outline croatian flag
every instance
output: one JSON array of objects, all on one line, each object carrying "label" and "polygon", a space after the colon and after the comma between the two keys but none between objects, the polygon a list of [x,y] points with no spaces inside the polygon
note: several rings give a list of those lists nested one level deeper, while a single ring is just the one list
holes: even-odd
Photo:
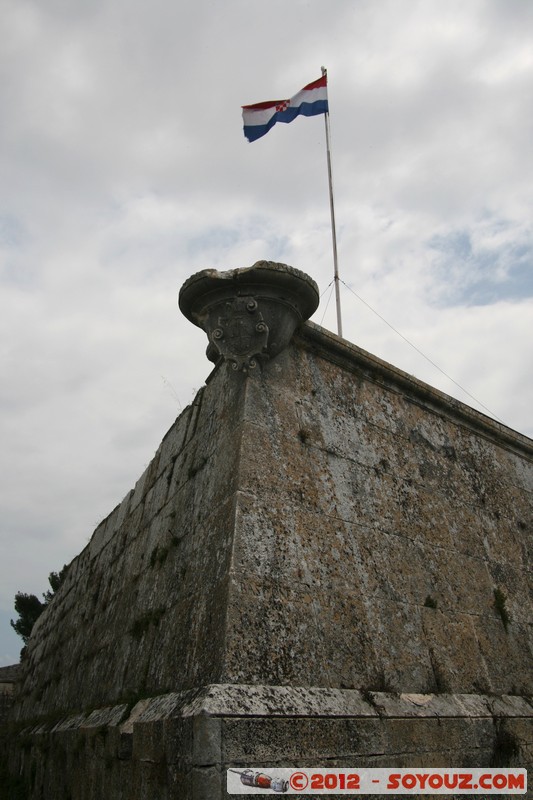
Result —
[{"label": "croatian flag", "polygon": [[323,75],[321,78],[307,85],[293,97],[286,100],[268,101],[251,105],[243,106],[244,134],[248,141],[252,142],[263,136],[278,122],[291,123],[298,115],[311,116],[328,113],[327,84],[327,75]]}]

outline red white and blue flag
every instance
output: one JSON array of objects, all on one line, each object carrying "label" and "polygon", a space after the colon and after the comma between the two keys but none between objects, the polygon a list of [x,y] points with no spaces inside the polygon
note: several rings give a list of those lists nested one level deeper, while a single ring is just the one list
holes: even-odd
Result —
[{"label": "red white and blue flag", "polygon": [[243,105],[244,134],[248,141],[252,142],[263,136],[278,122],[291,123],[298,115],[311,116],[328,113],[327,82],[327,75],[324,74],[321,78],[307,85],[292,98],[285,100],[268,101],[251,105]]}]

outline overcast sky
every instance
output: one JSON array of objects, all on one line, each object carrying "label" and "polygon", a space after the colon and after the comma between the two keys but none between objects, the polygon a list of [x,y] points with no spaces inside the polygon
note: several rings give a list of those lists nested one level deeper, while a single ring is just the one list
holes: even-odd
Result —
[{"label": "overcast sky", "polygon": [[[324,294],[314,321],[336,331],[334,301],[331,297],[332,259],[323,117],[299,118],[251,144],[242,136],[242,104],[290,97],[328,68],[334,177],[345,338],[520,431],[533,437],[532,313],[533,309],[533,3],[522,0],[218,0],[150,0],[0,0],[0,269],[1,382],[0,665],[17,662],[21,643],[9,626],[15,591],[44,592],[48,576],[84,548],[94,528],[134,485],[177,415],[191,400],[212,367],[205,357],[206,336],[180,316],[175,295],[187,277],[200,269],[244,267],[262,259],[284,262],[310,273]],[[396,329],[481,403],[483,409],[388,326]]]}]

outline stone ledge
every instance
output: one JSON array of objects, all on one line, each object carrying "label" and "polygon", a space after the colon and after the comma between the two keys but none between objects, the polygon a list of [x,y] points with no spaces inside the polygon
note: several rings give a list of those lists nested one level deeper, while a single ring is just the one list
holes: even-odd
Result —
[{"label": "stone ledge", "polygon": [[[399,694],[380,692],[362,692],[358,690],[320,688],[219,684],[205,687],[192,699],[183,696],[180,712],[183,717],[204,714],[215,716],[270,716],[337,717],[388,717],[393,718],[416,717],[448,717],[452,718],[473,717],[533,717],[533,706],[526,698],[517,696],[497,696],[462,694]],[[145,711],[150,714],[152,703]],[[139,722],[145,717],[141,713]],[[179,704],[173,708],[178,711]]]},{"label": "stone ledge", "polygon": [[53,724],[40,723],[27,725],[26,730],[33,733],[105,726],[119,726],[122,733],[131,733],[135,725],[178,717],[187,718],[199,716],[226,717],[299,717],[404,719],[409,718],[477,719],[486,718],[533,718],[533,702],[529,698],[513,695],[498,696],[466,694],[424,694],[368,692],[353,689],[334,689],[315,687],[295,687],[223,684],[214,684],[197,689],[167,694],[140,700],[126,717],[126,705],[119,705],[95,710],[87,714],[72,714]]}]

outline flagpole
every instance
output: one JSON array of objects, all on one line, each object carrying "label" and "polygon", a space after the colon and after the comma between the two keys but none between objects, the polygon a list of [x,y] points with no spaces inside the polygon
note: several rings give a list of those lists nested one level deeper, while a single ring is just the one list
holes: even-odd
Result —
[{"label": "flagpole", "polygon": [[[336,303],[337,321],[338,335],[342,338],[342,325],[340,301],[339,280],[336,232],[332,179],[331,153],[330,140],[329,109],[324,115],[326,136],[329,192],[331,224],[333,252],[334,268],[334,276]],[[322,75],[327,77],[327,71],[325,67],[321,67]]]}]

